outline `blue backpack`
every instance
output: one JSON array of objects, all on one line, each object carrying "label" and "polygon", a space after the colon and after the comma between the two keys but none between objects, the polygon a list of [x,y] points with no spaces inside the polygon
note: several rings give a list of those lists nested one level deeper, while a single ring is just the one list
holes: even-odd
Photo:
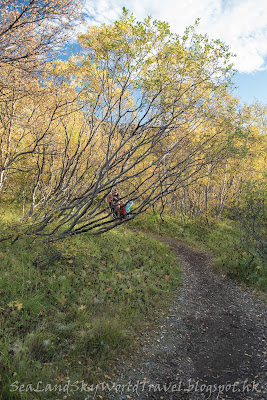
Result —
[{"label": "blue backpack", "polygon": [[129,219],[130,217],[131,219],[130,210],[131,206],[133,205],[133,201],[131,201],[127,203],[126,208],[126,213]]}]

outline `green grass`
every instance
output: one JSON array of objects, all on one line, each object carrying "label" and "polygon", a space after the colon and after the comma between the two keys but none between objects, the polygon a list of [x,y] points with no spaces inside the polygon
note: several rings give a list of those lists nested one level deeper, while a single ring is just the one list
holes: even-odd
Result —
[{"label": "green grass", "polygon": [[132,226],[146,232],[151,232],[172,237],[197,246],[212,252],[216,258],[214,260],[215,268],[223,274],[227,275],[237,280],[241,283],[261,291],[266,291],[267,287],[267,267],[263,260],[258,257],[252,260],[249,250],[240,245],[240,229],[237,222],[229,219],[218,220],[214,220],[208,225],[199,220],[188,220],[186,223],[178,219],[164,214],[164,221],[161,220],[158,214],[148,214],[148,213],[137,218],[131,222]]},{"label": "green grass", "polygon": [[[10,391],[10,385],[16,381],[22,384],[31,384],[36,387],[39,380],[45,383],[65,382],[69,378],[72,382],[83,379],[89,383],[99,380],[121,353],[129,348],[140,331],[147,317],[153,318],[166,303],[168,298],[180,280],[180,270],[176,259],[168,246],[142,233],[138,234],[124,227],[120,227],[100,236],[81,235],[55,244],[45,245],[36,241],[31,243],[29,239],[19,240],[12,245],[0,244],[0,291],[1,301],[0,346],[1,392],[4,399],[48,399],[63,398],[63,394],[50,392],[42,393]],[[62,251],[63,257],[57,262],[34,264],[33,260],[47,260],[57,251]]]},{"label": "green grass", "polygon": [[[69,378],[72,382],[84,380],[88,383],[102,382],[106,374],[110,372],[121,354],[128,351],[148,320],[152,321],[167,303],[180,280],[180,268],[169,246],[149,236],[149,232],[169,236],[202,247],[215,255],[215,267],[223,274],[227,274],[245,284],[261,290],[265,290],[267,278],[266,267],[257,259],[251,263],[249,254],[239,246],[239,227],[234,221],[228,220],[212,222],[209,226],[199,221],[182,222],[170,216],[164,216],[164,222],[155,214],[146,213],[122,226],[100,236],[80,235],[64,241],[46,245],[28,238],[19,240],[12,245],[6,242],[0,243],[0,367],[1,373],[0,382],[3,399],[64,399],[65,393],[53,392],[42,393],[10,391],[10,385],[16,381],[20,384],[37,386],[38,381],[48,384],[64,384]],[[13,217],[13,212],[3,213],[4,224],[8,225],[9,219]],[[63,256],[57,261],[53,261],[53,255],[61,250]],[[138,233],[130,228],[138,228]]]}]

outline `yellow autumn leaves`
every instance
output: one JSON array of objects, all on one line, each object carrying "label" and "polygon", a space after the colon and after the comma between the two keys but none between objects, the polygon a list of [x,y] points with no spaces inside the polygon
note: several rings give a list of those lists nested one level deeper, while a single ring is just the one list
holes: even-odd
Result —
[{"label": "yellow autumn leaves", "polygon": [[23,304],[19,301],[15,300],[17,301],[13,301],[9,303],[8,304],[9,307],[16,309],[19,311],[23,309]]}]

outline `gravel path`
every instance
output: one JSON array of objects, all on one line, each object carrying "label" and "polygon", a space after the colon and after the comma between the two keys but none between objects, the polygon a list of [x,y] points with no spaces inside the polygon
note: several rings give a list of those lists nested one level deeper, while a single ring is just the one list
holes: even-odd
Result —
[{"label": "gravel path", "polygon": [[190,246],[171,239],[158,237],[172,247],[180,263],[182,272],[182,285],[178,289],[168,312],[158,322],[158,331],[148,331],[143,334],[142,345],[131,358],[121,363],[116,374],[116,387],[101,393],[103,399],[114,399],[118,400],[133,399],[137,400],[152,399],[180,400],[221,399],[246,400],[267,399],[265,383],[266,359],[265,335],[267,324],[265,306],[231,280],[212,271],[212,257]]}]

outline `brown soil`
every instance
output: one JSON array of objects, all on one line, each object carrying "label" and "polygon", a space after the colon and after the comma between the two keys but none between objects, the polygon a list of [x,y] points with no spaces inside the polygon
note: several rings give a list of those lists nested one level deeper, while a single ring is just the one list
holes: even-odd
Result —
[{"label": "brown soil", "polygon": [[158,329],[154,331],[149,330],[143,333],[142,345],[130,359],[124,360],[116,373],[116,388],[99,393],[105,399],[133,399],[140,400],[147,399],[188,400],[211,399],[224,399],[243,400],[267,398],[264,382],[266,367],[265,335],[267,324],[265,306],[247,291],[229,279],[212,271],[212,257],[193,247],[167,238],[159,237],[172,247],[180,263],[182,272],[182,286],[178,288],[169,311],[158,322]]}]

